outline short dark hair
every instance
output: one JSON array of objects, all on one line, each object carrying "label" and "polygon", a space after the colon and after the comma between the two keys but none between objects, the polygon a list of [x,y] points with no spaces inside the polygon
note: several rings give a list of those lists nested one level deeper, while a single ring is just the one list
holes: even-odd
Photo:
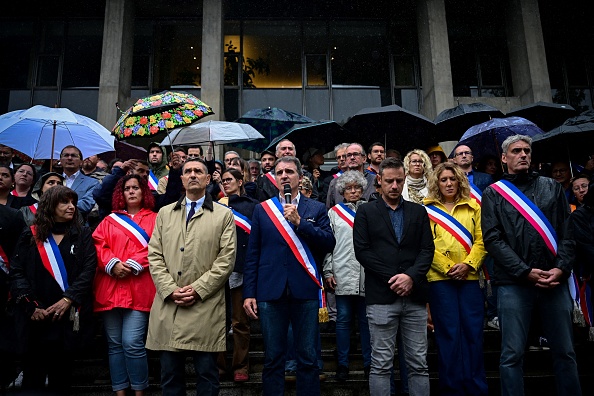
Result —
[{"label": "short dark hair", "polygon": [[149,167],[150,170],[150,165],[148,161],[146,160],[140,159],[136,159],[138,160],[134,160],[136,161],[137,165],[143,165]]},{"label": "short dark hair", "polygon": [[198,162],[204,166],[206,170],[207,175],[208,173],[208,167],[205,161],[199,158],[190,158],[192,159],[188,159],[182,166],[182,174],[185,167],[188,163],[194,162]]},{"label": "short dark hair", "polygon": [[77,150],[80,158],[82,160],[83,158],[82,153],[80,149],[74,145],[68,145],[64,147],[63,148],[60,153],[60,157],[62,157],[63,151],[66,149],[73,148]]},{"label": "short dark hair", "polygon": [[379,166],[379,172],[380,176],[383,175],[383,171],[386,169],[398,169],[403,168],[404,170],[404,165],[402,161],[398,159],[392,157],[388,157],[381,162]]},{"label": "short dark hair", "polygon": [[368,153],[370,153],[371,152],[373,147],[377,146],[381,146],[385,151],[385,147],[383,143],[379,142],[375,142],[371,144],[368,149]]},{"label": "short dark hair", "polygon": [[203,151],[202,146],[198,145],[189,145],[191,146],[187,146],[187,149],[186,154],[189,149],[197,148],[199,149],[199,153],[202,157],[203,153]]}]

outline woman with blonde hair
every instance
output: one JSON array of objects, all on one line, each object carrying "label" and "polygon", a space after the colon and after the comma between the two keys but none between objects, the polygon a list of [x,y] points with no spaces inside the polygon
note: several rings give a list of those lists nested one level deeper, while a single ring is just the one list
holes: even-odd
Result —
[{"label": "woman with blonde hair", "polygon": [[406,178],[402,193],[403,199],[420,204],[422,204],[423,200],[428,194],[427,179],[432,170],[431,162],[427,154],[423,150],[415,149],[406,154],[403,161],[405,169]]},{"label": "woman with blonde hair", "polygon": [[441,394],[474,395],[487,395],[487,385],[483,359],[483,321],[484,315],[483,296],[479,283],[478,273],[486,254],[482,238],[480,205],[470,197],[470,188],[468,180],[462,170],[455,164],[447,162],[439,164],[429,176],[428,183],[428,196],[423,201],[430,218],[435,247],[433,262],[427,276],[430,287],[430,305],[438,351],[439,386]]}]

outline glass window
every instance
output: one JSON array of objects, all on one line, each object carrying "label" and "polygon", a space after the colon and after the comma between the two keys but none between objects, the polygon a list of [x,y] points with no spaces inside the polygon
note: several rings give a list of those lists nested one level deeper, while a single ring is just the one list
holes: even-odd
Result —
[{"label": "glass window", "polygon": [[415,75],[414,60],[412,56],[400,55],[395,55],[394,58],[394,77],[395,75],[394,85],[397,87],[406,87],[415,86]]},{"label": "glass window", "polygon": [[162,21],[155,30],[154,49],[154,58],[153,81],[155,91],[167,89],[173,86],[186,86],[193,87],[200,86],[201,74],[200,70],[202,49],[201,45],[202,33],[202,25],[201,20],[183,21]]},{"label": "glass window", "polygon": [[[243,87],[250,88],[292,88],[301,87],[301,31],[298,23],[283,21],[245,21],[243,35],[242,69]],[[233,61],[233,57],[228,59]]]},{"label": "glass window", "polygon": [[29,87],[29,75],[31,54],[33,46],[33,38],[35,31],[35,25],[33,22],[19,21],[12,21],[2,20],[2,29],[0,29],[0,53],[5,55],[0,58],[0,89],[21,89]]},{"label": "glass window", "polygon": [[132,76],[131,85],[134,87],[148,87],[151,64],[151,60],[153,36],[153,21],[144,21],[135,24],[133,57],[132,66]]},{"label": "glass window", "polygon": [[241,47],[240,26],[240,22],[225,22],[224,52],[224,86],[238,86],[240,79],[239,66],[241,62]]},{"label": "glass window", "polygon": [[59,84],[57,80],[59,71],[60,57],[57,55],[43,55],[38,57],[38,67],[36,83],[35,85],[41,87],[55,87]]},{"label": "glass window", "polygon": [[321,54],[317,55],[315,54],[306,54],[306,85],[311,87],[314,86],[327,86],[327,54]]},{"label": "glass window", "polygon": [[103,33],[103,20],[85,20],[83,21],[73,21],[68,24],[67,43],[65,47],[64,61],[63,84],[64,87],[98,87],[100,74]]},{"label": "glass window", "polygon": [[352,21],[348,22],[330,22],[330,39],[332,70],[332,85],[357,86],[389,86],[389,69],[388,52],[385,37],[387,32],[385,23],[368,21],[363,22]]}]

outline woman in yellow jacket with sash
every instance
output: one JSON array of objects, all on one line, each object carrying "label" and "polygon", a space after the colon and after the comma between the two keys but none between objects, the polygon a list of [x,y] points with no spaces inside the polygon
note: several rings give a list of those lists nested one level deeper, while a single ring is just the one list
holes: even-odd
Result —
[{"label": "woman in yellow jacket with sash", "polygon": [[428,182],[429,194],[423,201],[430,218],[435,247],[433,263],[427,275],[430,285],[430,305],[438,351],[440,395],[487,395],[488,391],[483,359],[483,322],[484,316],[483,295],[479,285],[478,273],[486,254],[482,238],[480,205],[469,196],[470,188],[466,176],[457,165],[447,162],[438,165],[429,177]]}]

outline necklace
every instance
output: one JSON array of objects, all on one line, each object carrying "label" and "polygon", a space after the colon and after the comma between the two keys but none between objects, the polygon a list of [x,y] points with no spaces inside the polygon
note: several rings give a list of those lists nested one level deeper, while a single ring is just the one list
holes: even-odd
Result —
[{"label": "necklace", "polygon": [[455,202],[444,202],[444,204],[454,204],[457,202],[453,201]]}]

